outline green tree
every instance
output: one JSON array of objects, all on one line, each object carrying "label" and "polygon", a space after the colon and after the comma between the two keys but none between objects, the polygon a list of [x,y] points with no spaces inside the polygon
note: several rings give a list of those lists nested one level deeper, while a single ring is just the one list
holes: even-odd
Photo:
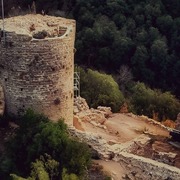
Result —
[{"label": "green tree", "polygon": [[168,92],[162,93],[161,91],[157,90],[153,90],[146,86],[142,83],[136,83],[134,87],[130,90],[132,91],[131,100],[132,110],[136,113],[140,115],[146,115],[152,118],[153,117],[153,113],[157,113],[160,121],[163,120],[170,119],[175,120],[180,110],[180,103],[172,94]]},{"label": "green tree", "polygon": [[66,169],[63,169],[62,178],[62,180],[79,180],[79,178],[74,174],[68,174]]},{"label": "green tree", "polygon": [[[34,179],[43,180],[57,179],[58,178],[60,173],[59,170],[59,162],[55,161],[52,157],[47,154],[44,155],[46,156],[40,156],[40,159],[37,159],[35,162],[31,163],[31,171],[30,176],[25,180],[36,180]],[[12,179],[15,180],[21,180],[25,179],[18,176],[14,174],[11,174]]]},{"label": "green tree", "polygon": [[152,58],[151,59],[151,67],[154,71],[155,72],[156,80],[154,78],[154,82],[151,83],[155,85],[153,86],[157,86],[158,82],[161,81],[161,83],[160,87],[162,88],[166,88],[167,84],[166,85],[166,80],[168,64],[168,50],[166,42],[163,40],[155,40],[151,47]]},{"label": "green tree", "polygon": [[149,37],[149,44],[152,45],[152,43],[156,40],[160,39],[161,37],[160,33],[158,29],[154,27],[150,27],[149,32],[148,39]]},{"label": "green tree", "polygon": [[131,60],[131,63],[133,66],[132,70],[134,75],[137,79],[138,80],[140,80],[148,83],[152,82],[152,80],[154,77],[153,71],[151,71],[148,67],[148,65],[150,58],[147,48],[143,45],[141,45],[137,47],[134,55]]},{"label": "green tree", "polygon": [[171,16],[169,15],[163,15],[165,16],[158,17],[157,20],[157,24],[160,30],[166,32],[168,32],[169,28],[170,30],[173,24],[173,20]]},{"label": "green tree", "polygon": [[90,69],[86,70],[88,71],[86,73],[82,68],[80,72],[81,74],[81,95],[87,100],[88,104],[92,107],[96,107],[99,105],[109,106],[111,107],[113,111],[118,111],[124,100],[124,98],[120,90],[119,89],[118,85],[111,76],[103,73],[99,73],[98,71],[94,71]]},{"label": "green tree", "polygon": [[[54,168],[58,166],[56,160],[59,164],[58,170],[61,176],[63,168],[66,168],[69,174],[73,173],[78,176],[82,176],[90,162],[90,155],[89,151],[88,146],[73,139],[69,137],[66,126],[62,120],[56,123],[51,122],[48,118],[42,115],[35,114],[30,109],[23,117],[20,123],[20,127],[17,131],[15,136],[11,139],[7,148],[7,157],[3,161],[7,162],[7,158],[10,160],[9,167],[6,168],[9,173],[14,173],[21,176],[28,176],[30,173],[30,168],[31,162],[33,162],[37,159],[42,155],[48,154],[52,159],[48,157],[44,160],[42,158],[34,164],[32,164],[33,168],[31,171],[35,173],[31,176],[40,176],[43,170],[43,177],[47,176],[51,177],[56,176],[57,170],[58,169]],[[38,165],[39,169],[35,167]]]}]

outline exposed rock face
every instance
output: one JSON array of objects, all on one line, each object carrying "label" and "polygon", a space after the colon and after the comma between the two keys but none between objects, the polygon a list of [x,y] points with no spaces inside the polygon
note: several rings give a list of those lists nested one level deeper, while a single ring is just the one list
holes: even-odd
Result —
[{"label": "exposed rock face", "polygon": [[180,130],[180,112],[177,116],[176,124],[175,128],[178,130]]},{"label": "exposed rock face", "polygon": [[0,115],[1,117],[4,113],[5,105],[4,98],[4,94],[2,86],[0,84]]}]

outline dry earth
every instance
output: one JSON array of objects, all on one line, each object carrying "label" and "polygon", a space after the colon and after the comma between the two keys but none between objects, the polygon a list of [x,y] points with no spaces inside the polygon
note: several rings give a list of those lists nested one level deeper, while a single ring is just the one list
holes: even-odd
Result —
[{"label": "dry earth", "polygon": [[[110,146],[118,144],[122,147],[124,146],[125,151],[138,156],[147,158],[180,168],[180,149],[174,147],[168,143],[170,138],[168,130],[164,126],[157,122],[144,116],[137,116],[133,114],[129,113],[123,114],[124,113],[109,114],[105,120],[99,116],[100,112],[97,111],[97,116],[96,120],[94,114],[97,110],[89,109],[83,99],[83,103],[77,109],[81,109],[75,113],[77,118],[80,119],[73,124],[76,128],[87,133],[92,133],[98,136],[107,141]],[[130,164],[128,168],[122,163],[118,163],[111,160],[96,160],[96,163],[98,163],[104,167],[104,170],[108,172],[114,180],[128,179],[130,177],[125,175],[129,174],[132,176],[133,168]]]},{"label": "dry earth", "polygon": [[[96,134],[101,136],[104,139],[108,141],[113,144],[116,143],[124,143],[132,140],[139,137],[142,133],[146,132],[154,135],[158,135],[162,137],[162,138],[166,138],[169,137],[169,132],[166,130],[158,126],[156,126],[145,121],[139,118],[134,118],[124,114],[116,113],[118,114],[112,114],[107,120],[104,124],[107,128],[108,129],[104,129],[97,127],[86,121],[81,123],[83,127],[86,132],[92,132]],[[127,169],[118,163],[117,162],[100,160],[96,160],[96,162],[103,166],[105,171],[110,173],[111,176],[116,180],[121,180],[123,175],[128,174]],[[158,147],[156,146],[157,151],[159,150],[158,149],[163,152],[167,152],[169,150],[168,149],[165,151],[166,148],[167,142],[166,145],[164,143],[163,146]],[[148,153],[140,154],[139,155],[145,156],[150,158],[149,151],[150,153],[149,149],[145,149],[149,152]],[[176,163],[178,164],[179,161],[178,158]],[[134,154],[138,154],[138,152],[134,153]],[[172,152],[172,148],[171,146],[171,150]],[[139,152],[143,152],[141,151],[139,150]],[[180,154],[179,152],[179,156],[180,158]],[[157,140],[156,145],[158,141]]]},{"label": "dry earth", "polygon": [[126,142],[138,137],[144,131],[146,131],[150,133],[151,134],[158,135],[166,137],[170,136],[169,135],[168,131],[158,126],[156,126],[145,121],[139,118],[134,118],[124,114],[116,113],[118,114],[112,114],[107,120],[104,124],[107,128],[106,130],[102,129],[103,128],[96,127],[91,124],[87,122],[84,122],[82,123],[84,128],[86,132],[93,132],[98,134],[102,136],[104,138],[102,139],[111,140],[115,140],[119,142],[120,143]]}]

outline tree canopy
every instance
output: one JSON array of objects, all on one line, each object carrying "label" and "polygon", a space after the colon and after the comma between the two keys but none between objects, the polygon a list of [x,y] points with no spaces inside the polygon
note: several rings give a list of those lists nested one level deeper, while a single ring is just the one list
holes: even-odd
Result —
[{"label": "tree canopy", "polygon": [[[63,179],[62,177],[70,175],[76,177],[82,177],[86,169],[90,162],[90,153],[89,149],[87,145],[76,140],[69,136],[66,124],[61,120],[56,123],[49,121],[49,119],[43,115],[37,114],[30,110],[28,110],[26,114],[21,118],[20,125],[15,134],[9,141],[6,150],[5,156],[0,156],[1,163],[0,164],[0,175],[1,179],[8,179],[10,173],[14,175],[11,176],[16,180],[19,176],[35,179],[48,180],[48,178],[56,180]],[[53,176],[53,178],[50,177]]]},{"label": "tree canopy", "polygon": [[[147,84],[151,87],[161,89],[164,91],[170,91],[180,98],[180,90],[179,92],[180,83],[179,79],[180,73],[179,67],[180,61],[179,59],[180,55],[180,1],[176,0],[171,1],[165,0],[97,0],[53,0],[49,1],[45,0],[35,0],[37,13],[41,13],[42,9],[48,14],[52,14],[57,10],[63,11],[65,17],[75,18],[77,24],[76,47],[75,61],[78,65],[82,65],[91,68],[113,74],[116,74],[122,65],[128,66],[132,71],[135,81],[141,81]],[[5,11],[6,15],[11,14],[11,8],[20,6],[22,10],[29,9],[33,1],[34,0],[7,0],[5,3]]]},{"label": "tree canopy", "polygon": [[108,106],[111,107],[114,112],[115,112],[119,111],[120,107],[122,104],[124,100],[124,97],[122,93],[119,89],[118,85],[115,81],[112,76],[89,69],[86,71],[80,68],[79,67],[81,78],[81,95],[86,99],[88,104],[92,107],[96,107],[95,108],[100,105],[104,106]]}]

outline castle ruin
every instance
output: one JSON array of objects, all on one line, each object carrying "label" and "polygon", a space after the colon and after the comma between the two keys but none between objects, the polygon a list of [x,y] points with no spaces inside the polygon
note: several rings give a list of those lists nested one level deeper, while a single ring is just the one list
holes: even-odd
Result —
[{"label": "castle ruin", "polygon": [[13,17],[5,19],[5,35],[2,30],[2,20],[0,20],[1,35],[0,38],[0,79],[4,93],[6,106],[5,107],[6,113],[12,115],[17,115],[23,113],[26,109],[30,108],[37,112],[45,114],[51,119],[55,121],[63,117],[69,125],[72,123],[73,115],[73,86],[74,64],[74,52],[75,30],[75,21],[59,17],[36,15],[29,15]]}]

